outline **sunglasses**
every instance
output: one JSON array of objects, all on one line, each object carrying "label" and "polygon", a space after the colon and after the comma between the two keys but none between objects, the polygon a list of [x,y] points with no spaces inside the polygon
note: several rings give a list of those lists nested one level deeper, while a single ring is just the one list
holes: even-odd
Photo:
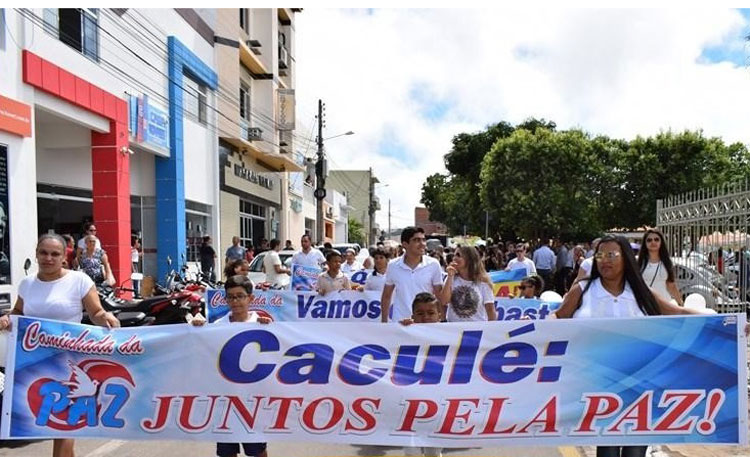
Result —
[{"label": "sunglasses", "polygon": [[660,242],[660,238],[656,237],[657,238],[647,238],[646,241],[648,243],[656,242]]},{"label": "sunglasses", "polygon": [[613,261],[620,257],[622,253],[615,251],[611,251],[605,253],[601,252],[597,253],[594,255],[594,259],[598,261],[601,261],[605,259],[608,260]]},{"label": "sunglasses", "polygon": [[523,290],[522,291],[528,288],[529,289],[534,288],[531,286],[523,285],[519,285],[521,286],[518,286],[519,290]]}]

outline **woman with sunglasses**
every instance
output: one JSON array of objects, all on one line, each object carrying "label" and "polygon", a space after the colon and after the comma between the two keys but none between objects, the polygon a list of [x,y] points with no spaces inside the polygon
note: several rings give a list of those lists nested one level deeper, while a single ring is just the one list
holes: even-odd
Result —
[{"label": "woman with sunglasses", "polygon": [[452,261],[446,269],[447,277],[442,288],[439,298],[448,322],[467,321],[494,321],[498,319],[494,305],[494,296],[491,282],[489,276],[486,272],[478,250],[470,246],[462,246],[457,248]]},{"label": "woman with sunglasses", "polygon": [[[701,314],[699,311],[683,308],[653,294],[641,275],[628,241],[622,236],[604,236],[600,241],[595,251],[591,274],[575,285],[564,298],[560,309],[554,314],[558,318],[627,318],[657,315],[692,314]],[[647,446],[598,446],[596,457],[645,457]]]},{"label": "woman with sunglasses", "polygon": [[644,280],[651,290],[665,300],[672,300],[682,306],[683,302],[682,297],[677,287],[675,280],[674,268],[664,240],[663,234],[658,229],[648,229],[643,237],[638,257],[639,268]]}]

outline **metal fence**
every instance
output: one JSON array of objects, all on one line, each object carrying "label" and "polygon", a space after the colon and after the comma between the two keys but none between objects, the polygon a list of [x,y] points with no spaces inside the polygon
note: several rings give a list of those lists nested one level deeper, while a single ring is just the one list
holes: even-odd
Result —
[{"label": "metal fence", "polygon": [[657,201],[657,226],[664,234],[675,265],[678,287],[684,296],[694,293],[702,294],[708,306],[720,312],[747,312],[750,299],[750,204],[750,183],[746,180],[716,187],[689,192]]}]

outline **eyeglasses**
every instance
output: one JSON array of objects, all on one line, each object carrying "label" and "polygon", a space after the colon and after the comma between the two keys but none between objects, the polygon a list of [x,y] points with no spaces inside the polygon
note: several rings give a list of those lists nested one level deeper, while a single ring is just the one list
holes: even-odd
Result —
[{"label": "eyeglasses", "polygon": [[458,252],[456,252],[453,256],[454,258],[459,257],[461,257],[461,254]]},{"label": "eyeglasses", "polygon": [[610,251],[605,253],[603,252],[596,253],[593,258],[597,261],[601,261],[604,259],[611,261],[615,260],[621,256],[621,253],[616,251]]},{"label": "eyeglasses", "polygon": [[658,238],[647,238],[646,241],[647,243],[658,242],[660,241],[660,238],[656,237]]},{"label": "eyeglasses", "polygon": [[232,301],[240,301],[245,299],[249,296],[246,294],[242,294],[238,295],[228,295],[226,296],[226,300],[227,302]]}]

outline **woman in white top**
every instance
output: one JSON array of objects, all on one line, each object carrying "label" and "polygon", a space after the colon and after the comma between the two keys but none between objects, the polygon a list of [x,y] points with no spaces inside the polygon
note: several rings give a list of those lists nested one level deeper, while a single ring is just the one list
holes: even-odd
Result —
[{"label": "woman in white top", "polygon": [[657,229],[648,229],[643,237],[638,257],[639,268],[644,280],[651,290],[665,300],[673,300],[682,307],[683,303],[682,297],[676,285],[673,265],[665,243],[663,234]]},{"label": "woman in white top", "polygon": [[[23,278],[18,287],[18,297],[11,314],[42,318],[75,323],[81,323],[83,309],[85,308],[93,323],[108,328],[119,327],[119,322],[116,317],[102,308],[97,291],[93,282],[85,273],[64,269],[62,265],[65,255],[65,241],[60,235],[46,234],[40,237],[36,249],[36,257],[39,269],[36,275]],[[72,457],[74,453],[74,439],[54,439],[53,444],[53,457]],[[0,317],[0,330],[10,329],[11,322],[8,315]]]},{"label": "woman in white top", "polygon": [[[635,258],[627,240],[619,236],[605,236],[600,241],[595,251],[593,264],[590,277],[580,282],[568,292],[555,316],[559,318],[620,318],[680,314],[700,314],[700,312],[678,306],[652,293],[639,272]],[[598,446],[597,457],[645,457],[647,446]]]},{"label": "woman in white top", "polygon": [[447,276],[439,297],[448,322],[467,321],[495,321],[497,318],[491,282],[476,248],[469,246],[460,246],[454,254],[452,262],[446,269]]},{"label": "woman in white top", "polygon": [[382,248],[378,248],[373,252],[374,264],[374,268],[367,278],[364,287],[361,287],[360,290],[373,291],[382,291],[385,285],[385,276],[390,256],[389,252]]}]

